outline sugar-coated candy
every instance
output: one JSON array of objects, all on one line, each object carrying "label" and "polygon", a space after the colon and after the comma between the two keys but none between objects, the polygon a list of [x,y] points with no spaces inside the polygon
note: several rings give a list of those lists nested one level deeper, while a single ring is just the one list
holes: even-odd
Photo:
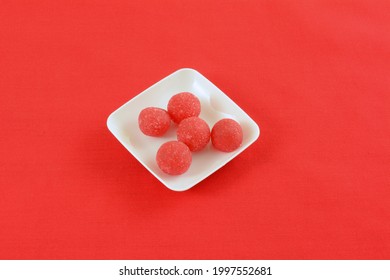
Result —
[{"label": "sugar-coated candy", "polygon": [[171,120],[169,115],[167,111],[163,109],[154,107],[147,107],[141,111],[138,118],[138,122],[140,130],[146,135],[151,136],[161,136],[165,134],[168,130],[170,126]]},{"label": "sugar-coated candy", "polygon": [[239,123],[231,119],[226,119],[219,120],[213,127],[211,133],[211,137],[212,145],[218,150],[225,152],[231,152],[239,148],[242,143],[243,137],[243,132],[241,127]]},{"label": "sugar-coated candy", "polygon": [[190,117],[181,121],[178,126],[177,133],[177,140],[182,142],[187,145],[192,152],[200,151],[200,150],[204,149],[210,140],[210,129],[207,123],[202,119],[198,117]]},{"label": "sugar-coated candy", "polygon": [[189,168],[191,164],[192,160],[192,155],[190,149],[184,143],[177,141],[170,141],[161,145],[157,152],[156,156],[156,160],[157,164],[162,171],[170,175],[179,175],[185,173]]},{"label": "sugar-coated candy", "polygon": [[184,119],[190,117],[199,116],[201,109],[201,105],[199,100],[194,94],[187,92],[181,92],[171,97],[168,103],[167,109],[169,114],[174,122],[178,124]]}]

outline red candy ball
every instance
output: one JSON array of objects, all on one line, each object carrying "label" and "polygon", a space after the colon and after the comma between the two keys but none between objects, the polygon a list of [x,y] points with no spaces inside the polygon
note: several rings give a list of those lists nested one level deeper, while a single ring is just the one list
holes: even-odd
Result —
[{"label": "red candy ball", "polygon": [[149,107],[142,110],[139,115],[138,120],[139,127],[142,132],[146,135],[151,136],[161,136],[167,132],[170,126],[171,120],[169,115],[167,111],[163,109],[154,107]]},{"label": "red candy ball", "polygon": [[214,147],[218,150],[225,152],[231,152],[237,149],[242,143],[243,137],[243,133],[240,124],[235,121],[231,119],[222,119],[216,123],[212,129],[211,134],[211,140]]},{"label": "red candy ball", "polygon": [[188,146],[190,150],[194,152],[199,151],[206,147],[210,139],[210,129],[207,123],[202,119],[198,117],[190,117],[181,121],[178,127],[177,132],[177,139],[182,142]]},{"label": "red candy ball", "polygon": [[191,152],[187,146],[183,143],[178,141],[170,141],[163,144],[159,149],[157,153],[156,158],[157,164],[162,171],[170,175],[178,175],[182,174],[188,170],[191,164],[192,160],[192,156]]},{"label": "red candy ball", "polygon": [[194,95],[188,92],[183,92],[172,96],[168,103],[167,109],[169,114],[174,122],[178,124],[184,119],[195,116],[195,117],[199,116],[201,109],[201,105],[199,99]]}]

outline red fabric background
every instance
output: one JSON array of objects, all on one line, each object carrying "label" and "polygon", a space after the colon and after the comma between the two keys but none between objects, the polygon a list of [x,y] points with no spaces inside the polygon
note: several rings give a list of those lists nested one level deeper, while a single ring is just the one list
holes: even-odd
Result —
[{"label": "red fabric background", "polygon": [[[170,1],[2,1],[0,5],[0,128],[0,258],[6,259],[390,259],[390,18],[388,1]],[[160,79],[182,67],[190,67],[198,70],[223,90],[262,127],[259,140],[226,166],[189,191],[178,193],[168,190],[133,158],[108,131],[105,120],[112,111]]]}]

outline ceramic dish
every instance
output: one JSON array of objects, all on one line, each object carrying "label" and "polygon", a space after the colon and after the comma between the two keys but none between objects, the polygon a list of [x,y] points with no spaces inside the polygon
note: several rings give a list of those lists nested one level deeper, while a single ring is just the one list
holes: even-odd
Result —
[{"label": "ceramic dish", "polygon": [[[217,87],[197,71],[189,68],[185,68],[177,71],[163,79],[136,96],[112,113],[107,120],[108,129],[131,154],[162,183],[171,190],[182,191],[189,189],[222,167],[251,145],[260,135],[259,127],[245,112]],[[157,165],[155,158],[158,148],[164,143],[170,140],[176,140],[176,125],[172,124],[170,130],[162,137],[152,137],[144,135],[138,127],[138,116],[141,110],[147,107],[158,107],[166,109],[169,100],[173,95],[184,91],[193,93],[198,97],[201,103],[201,113],[199,117],[205,120],[211,128],[219,120],[223,118],[231,118],[239,122],[243,130],[243,143],[238,149],[230,153],[226,153],[215,150],[210,142],[204,150],[192,154],[192,164],[187,172],[178,176],[173,176],[163,173]]]}]

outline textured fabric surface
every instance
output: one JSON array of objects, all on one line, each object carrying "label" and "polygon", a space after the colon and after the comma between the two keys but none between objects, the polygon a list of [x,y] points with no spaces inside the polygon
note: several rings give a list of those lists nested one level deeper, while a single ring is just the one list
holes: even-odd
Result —
[{"label": "textured fabric surface", "polygon": [[[0,259],[390,259],[390,17],[389,1],[115,1],[105,1],[2,1],[0,5],[0,187]],[[110,113],[148,87],[183,66],[196,69],[219,87],[259,124],[262,132],[258,141],[224,167],[189,191],[177,193],[166,188],[141,165],[106,129],[106,119]]]}]

